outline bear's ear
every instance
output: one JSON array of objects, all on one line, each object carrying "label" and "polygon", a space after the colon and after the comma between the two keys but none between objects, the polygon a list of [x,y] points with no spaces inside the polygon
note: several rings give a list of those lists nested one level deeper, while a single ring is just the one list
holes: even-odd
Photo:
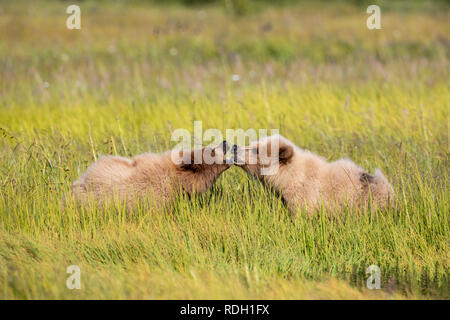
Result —
[{"label": "bear's ear", "polygon": [[375,182],[375,177],[367,173],[363,172],[360,177],[360,181],[362,184],[367,186],[368,185]]},{"label": "bear's ear", "polygon": [[178,164],[178,168],[181,170],[185,171],[189,171],[195,173],[201,171],[203,167],[202,164],[196,164],[195,161],[195,155],[196,151],[190,151],[182,150],[179,155],[182,162]]},{"label": "bear's ear", "polygon": [[289,162],[292,158],[294,153],[293,147],[289,145],[281,145],[279,149],[279,162],[283,164],[285,164]]}]

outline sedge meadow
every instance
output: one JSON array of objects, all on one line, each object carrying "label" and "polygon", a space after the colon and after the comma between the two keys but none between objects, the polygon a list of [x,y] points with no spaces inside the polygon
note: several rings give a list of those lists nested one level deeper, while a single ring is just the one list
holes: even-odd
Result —
[{"label": "sedge meadow", "polygon": [[[412,7],[382,6],[382,30],[367,30],[365,7],[354,3],[303,2],[286,5],[255,4],[235,12],[220,2],[202,6],[178,3],[166,5],[143,1],[80,1],[82,23],[80,31],[66,29],[66,1],[1,1],[0,8],[0,299],[398,299],[433,298],[448,299],[449,225],[449,67],[450,31],[448,2],[413,2]],[[180,198],[171,212],[121,209],[101,211],[93,207],[79,212],[72,205],[61,211],[63,196],[69,191],[71,182],[102,154],[133,156],[147,151],[160,152],[175,146],[170,133],[179,128],[193,129],[193,121],[202,121],[204,129],[277,129],[296,144],[332,160],[348,157],[369,171],[380,168],[392,183],[402,208],[376,215],[347,211],[330,219],[324,211],[312,217],[302,214],[293,220],[282,201],[236,167],[227,170],[206,194],[189,199]],[[381,290],[366,289],[366,268],[374,264],[381,268]],[[66,288],[67,266],[78,265],[81,271],[81,290]]]}]

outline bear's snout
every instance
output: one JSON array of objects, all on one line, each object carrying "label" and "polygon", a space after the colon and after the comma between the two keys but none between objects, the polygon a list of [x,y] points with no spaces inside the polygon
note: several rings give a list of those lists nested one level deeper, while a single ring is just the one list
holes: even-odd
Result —
[{"label": "bear's snout", "polygon": [[231,149],[232,155],[233,160],[234,164],[238,165],[240,164],[241,166],[244,162],[239,156],[242,152],[242,151],[237,145],[233,145]]}]

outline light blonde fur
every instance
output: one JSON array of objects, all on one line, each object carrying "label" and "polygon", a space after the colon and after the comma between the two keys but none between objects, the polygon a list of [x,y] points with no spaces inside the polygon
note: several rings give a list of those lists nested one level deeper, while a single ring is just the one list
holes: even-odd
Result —
[{"label": "light blonde fur", "polygon": [[[194,151],[169,151],[162,154],[147,153],[139,155],[131,159],[117,156],[103,156],[86,170],[72,185],[72,194],[78,203],[87,204],[91,199],[95,203],[101,205],[111,201],[125,203],[128,209],[133,208],[138,202],[147,206],[160,208],[171,204],[180,193],[192,194],[205,192],[214,182],[230,165],[222,161],[216,161],[219,163],[206,164],[202,159],[205,149],[201,149],[201,164],[194,164]],[[209,149],[218,160],[224,160],[225,151],[221,145],[213,149]],[[173,161],[173,152],[177,152],[178,160],[187,154],[190,163]]]},{"label": "light blonde fur", "polygon": [[[392,202],[394,195],[394,190],[380,170],[376,170],[373,176],[367,173],[352,161],[348,159],[343,159],[333,162],[329,162],[322,157],[296,146],[290,141],[282,136],[276,135],[259,140],[254,142],[248,147],[234,149],[236,164],[248,173],[274,189],[281,195],[294,215],[298,209],[304,209],[310,214],[315,213],[322,205],[328,212],[335,212],[341,210],[345,204],[350,207],[367,207],[384,209]],[[279,161],[278,171],[271,175],[261,175],[261,168],[273,165]],[[271,144],[277,142],[280,149],[271,155]],[[258,150],[267,150],[264,155]]]}]

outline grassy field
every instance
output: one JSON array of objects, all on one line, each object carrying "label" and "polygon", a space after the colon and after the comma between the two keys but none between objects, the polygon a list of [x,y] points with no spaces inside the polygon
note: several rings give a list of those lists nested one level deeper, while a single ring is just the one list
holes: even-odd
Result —
[{"label": "grassy field", "polygon": [[[441,3],[419,7],[382,9],[382,30],[367,30],[365,8],[346,4],[307,4],[260,8],[243,16],[232,15],[219,4],[202,7],[164,6],[82,1],[82,30],[69,30],[65,27],[67,2],[60,1],[1,1],[0,12],[0,298],[5,299],[209,298],[300,299],[358,299],[449,298],[448,282],[449,248],[449,56],[450,42],[449,7]],[[87,210],[80,213],[70,207],[61,212],[62,198],[78,175],[102,153],[130,156],[149,151],[159,152],[174,147],[170,133],[177,128],[193,129],[193,120],[203,120],[203,129],[252,128],[275,128],[298,145],[318,153],[331,160],[348,157],[369,170],[380,167],[396,188],[402,210],[373,216],[347,212],[330,221],[323,212],[314,217],[301,216],[293,220],[281,201],[235,167],[225,172],[210,191],[198,199],[181,199],[172,212],[120,211]],[[377,264],[382,271],[382,290],[365,289],[367,266]],[[68,290],[66,284],[68,265],[80,265],[82,290]]]}]

